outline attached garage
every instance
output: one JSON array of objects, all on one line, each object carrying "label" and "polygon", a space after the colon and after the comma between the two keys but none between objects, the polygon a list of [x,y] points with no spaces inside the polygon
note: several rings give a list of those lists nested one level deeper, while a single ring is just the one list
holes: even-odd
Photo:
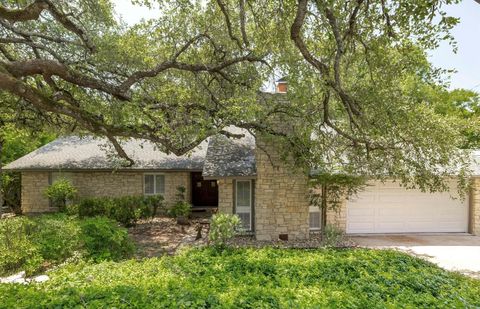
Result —
[{"label": "attached garage", "polygon": [[451,181],[451,192],[433,193],[425,193],[418,190],[407,190],[396,183],[392,182],[381,183],[377,182],[371,184],[356,196],[347,201],[346,233],[425,233],[448,232],[468,232],[469,210],[468,198],[464,199],[452,199],[451,194],[456,194],[455,181]]}]

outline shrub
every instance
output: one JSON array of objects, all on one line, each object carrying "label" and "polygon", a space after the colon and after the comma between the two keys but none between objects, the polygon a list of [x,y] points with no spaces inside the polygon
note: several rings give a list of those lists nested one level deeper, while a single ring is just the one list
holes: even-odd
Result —
[{"label": "shrub", "polygon": [[211,224],[209,234],[208,236],[210,241],[215,245],[223,245],[231,238],[235,235],[236,231],[240,226],[241,222],[240,218],[236,215],[232,215],[219,213],[213,216],[211,220]]},{"label": "shrub", "polygon": [[183,217],[187,217],[190,215],[191,211],[191,206],[188,202],[184,201],[177,201],[168,211],[169,215],[175,218]]},{"label": "shrub", "polygon": [[118,226],[116,222],[110,219],[103,217],[97,217],[93,218],[89,218],[81,222],[80,225],[82,231],[82,235],[81,239],[85,247],[87,257],[96,261],[109,260],[119,260],[123,258],[130,257],[134,251],[134,246],[129,237],[126,229]]},{"label": "shrub", "polygon": [[36,245],[38,245],[41,256],[47,261],[54,264],[61,262],[72,256],[73,252],[81,250],[80,236],[81,232],[77,219],[65,215],[60,214],[56,215],[47,215],[36,218],[33,219],[33,227],[30,232],[30,236]]},{"label": "shrub", "polygon": [[111,217],[111,208],[113,208],[113,201],[111,198],[99,197],[93,198],[86,198],[81,200],[78,206],[78,214],[80,218],[89,217],[100,216],[104,216]]},{"label": "shrub", "polygon": [[59,211],[64,211],[67,201],[73,199],[77,195],[77,190],[68,179],[62,178],[57,180],[45,190],[45,194],[52,202],[54,206],[59,207]]},{"label": "shrub", "polygon": [[32,273],[38,270],[41,266],[44,260],[41,254],[41,250],[31,237],[31,234],[34,228],[34,222],[27,218],[23,217],[15,217],[2,220],[0,220],[0,276],[7,275],[22,270],[26,271],[28,273]]},{"label": "shrub", "polygon": [[331,224],[327,224],[324,229],[323,233],[322,234],[322,244],[327,247],[335,247],[339,246],[344,239],[344,235],[343,231],[336,226]]},{"label": "shrub", "polygon": [[186,200],[185,196],[186,188],[182,186],[178,186],[177,189],[176,197],[176,201],[174,205],[168,210],[168,215],[169,215],[175,218],[183,217],[187,217],[190,215],[191,211],[191,206]]},{"label": "shrub", "polygon": [[[163,202],[165,198],[161,195],[153,195],[151,196],[147,196],[144,198],[144,202],[145,208],[150,209],[151,211],[151,217],[155,217],[158,213],[158,209],[162,208],[164,206]],[[143,216],[147,217],[146,213],[143,213]]]},{"label": "shrub", "polygon": [[7,172],[3,171],[0,180],[0,191],[3,195],[4,203],[16,214],[21,214],[21,177],[19,172]]},{"label": "shrub", "polygon": [[7,275],[23,270],[29,275],[42,270],[50,265],[59,264],[72,257],[80,255],[97,260],[115,260],[131,256],[133,244],[128,237],[126,229],[118,227],[114,221],[102,217],[90,218],[83,220],[63,214],[53,214],[30,218],[26,217],[17,217],[0,220],[0,276]]},{"label": "shrub", "polygon": [[139,218],[147,218],[155,215],[158,210],[158,208],[163,206],[163,196],[125,196],[113,198],[108,197],[86,198],[81,201],[78,206],[78,213],[81,218],[99,216],[105,216],[121,223],[126,226],[134,226]]}]

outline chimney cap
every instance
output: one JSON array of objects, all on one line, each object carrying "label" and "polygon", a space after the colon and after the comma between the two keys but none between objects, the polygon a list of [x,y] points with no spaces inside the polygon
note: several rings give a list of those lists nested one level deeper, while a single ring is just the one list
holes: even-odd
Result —
[{"label": "chimney cap", "polygon": [[283,77],[276,81],[276,93],[287,93],[288,84],[287,81],[286,77]]}]

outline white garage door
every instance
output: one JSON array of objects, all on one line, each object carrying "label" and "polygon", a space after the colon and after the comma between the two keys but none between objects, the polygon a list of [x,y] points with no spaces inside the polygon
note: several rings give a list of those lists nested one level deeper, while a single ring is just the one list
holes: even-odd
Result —
[{"label": "white garage door", "polygon": [[[392,182],[382,183],[378,182],[371,185],[347,202],[347,233],[404,233],[427,232],[468,232],[468,215],[469,211],[468,200],[452,199],[449,193],[424,193],[418,190],[407,190]],[[452,181],[450,194],[455,194],[455,185]]]}]

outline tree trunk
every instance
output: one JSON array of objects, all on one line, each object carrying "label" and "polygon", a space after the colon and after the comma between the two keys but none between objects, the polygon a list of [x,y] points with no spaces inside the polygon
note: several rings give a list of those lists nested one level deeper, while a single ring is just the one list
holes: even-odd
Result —
[{"label": "tree trunk", "polygon": [[0,137],[0,218],[1,218],[3,206],[4,206],[4,195],[3,180],[2,159],[3,151],[4,139]]},{"label": "tree trunk", "polygon": [[321,223],[322,239],[325,234],[325,230],[327,219],[326,221],[327,211],[327,205],[328,207],[327,200],[328,191],[327,189],[327,185],[323,184],[321,187],[322,194],[321,195]]}]

